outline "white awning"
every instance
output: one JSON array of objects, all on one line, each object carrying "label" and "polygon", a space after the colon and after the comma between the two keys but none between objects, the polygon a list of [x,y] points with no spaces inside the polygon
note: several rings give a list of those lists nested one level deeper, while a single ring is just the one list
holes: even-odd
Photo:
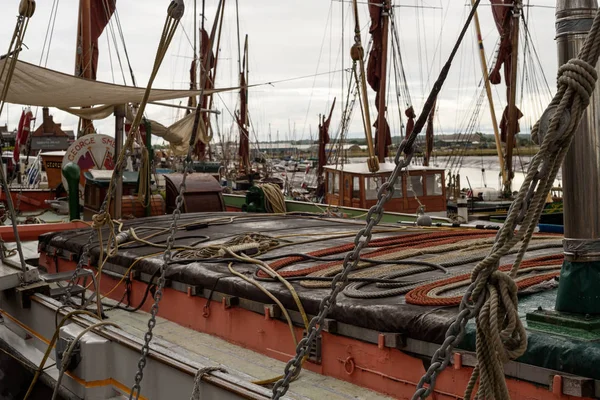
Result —
[{"label": "white awning", "polygon": [[[6,98],[7,102],[15,104],[46,107],[56,107],[69,112],[69,108],[96,106],[107,106],[141,102],[146,88],[132,87],[119,85],[84,79],[27,63],[18,60]],[[200,94],[201,91],[153,89],[150,95],[149,101],[157,101],[184,98]],[[205,90],[204,94],[235,90],[240,88],[233,87]],[[0,71],[4,65],[11,58],[0,59]],[[0,80],[0,92],[4,86],[4,80]]]}]

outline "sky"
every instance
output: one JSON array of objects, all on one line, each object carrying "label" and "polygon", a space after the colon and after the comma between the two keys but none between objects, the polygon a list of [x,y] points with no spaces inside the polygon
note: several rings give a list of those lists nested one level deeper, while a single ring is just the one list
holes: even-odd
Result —
[{"label": "sky", "polygon": [[[328,112],[333,100],[337,96],[331,131],[334,138],[338,132],[345,98],[349,72],[342,72],[351,66],[349,49],[353,42],[354,21],[350,2],[337,0],[239,0],[239,35],[249,35],[249,84],[286,81],[252,88],[248,91],[252,141],[316,139],[319,114]],[[470,11],[466,0],[394,0],[394,16],[410,99],[418,114]],[[525,0],[529,34],[528,56],[518,59],[528,72],[519,75],[524,90],[519,93],[518,103],[525,116],[521,123],[524,133],[539,117],[555,90],[557,64],[554,37],[554,0]],[[492,133],[488,106],[485,101],[477,117],[471,118],[481,94],[481,70],[474,31],[471,27],[455,58],[451,71],[437,102],[435,127],[438,134],[462,133],[470,124],[474,130]],[[79,0],[40,0],[25,37],[26,48],[19,59],[66,73],[74,72],[78,8]],[[118,15],[126,47],[138,86],[146,86],[152,67],[169,0],[117,0]],[[193,52],[194,1],[187,0],[185,14],[162,65],[153,88],[189,88],[189,65]],[[110,82],[132,84],[115,18],[99,40],[100,54],[98,80]],[[235,0],[227,0],[220,49],[216,87],[236,86],[238,78],[238,50]],[[236,92],[221,94],[216,100],[215,107],[219,112],[219,132],[225,139],[236,133],[231,115],[239,104]],[[6,53],[15,24],[19,0],[0,0],[0,53]],[[498,34],[491,16],[489,0],[482,0],[479,12],[487,58],[493,60]],[[398,107],[394,78],[390,76],[391,86],[388,92],[388,118],[393,136],[398,137],[401,131],[400,114],[408,100],[405,96],[399,100],[403,107]],[[183,112],[173,108],[149,106],[146,116],[167,125],[181,118]],[[0,117],[0,126],[8,122],[9,129],[16,128],[23,105],[10,105]],[[351,120],[349,137],[365,137],[358,102]],[[361,34],[364,47],[369,42],[367,4],[359,1]],[[54,108],[54,121],[63,123],[63,129],[76,129],[78,119]],[[58,9],[48,52],[41,57],[54,3]],[[498,117],[506,104],[504,85],[499,85],[493,89]],[[206,0],[205,23],[209,29],[215,17],[217,0]],[[95,124],[100,133],[114,135],[114,121],[110,118]],[[197,1],[198,26],[201,20],[202,0]],[[372,118],[375,119],[374,93],[370,92]]]}]

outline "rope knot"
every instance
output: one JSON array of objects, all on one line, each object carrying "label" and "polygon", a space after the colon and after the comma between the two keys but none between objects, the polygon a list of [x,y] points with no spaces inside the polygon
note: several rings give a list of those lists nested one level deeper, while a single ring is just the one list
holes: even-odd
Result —
[{"label": "rope knot", "polygon": [[592,94],[595,87],[598,76],[594,66],[583,60],[575,58],[570,60],[565,64],[559,68],[558,75],[558,82],[559,88],[561,85],[573,89],[579,96],[584,106],[588,105]]},{"label": "rope knot", "polygon": [[101,213],[93,215],[92,220],[92,227],[97,229],[102,227],[107,224],[110,219],[110,215],[106,212]]},{"label": "rope knot", "polygon": [[180,20],[184,14],[185,8],[185,6],[183,0],[172,0],[168,7],[167,14],[168,12],[168,16],[175,20]]}]

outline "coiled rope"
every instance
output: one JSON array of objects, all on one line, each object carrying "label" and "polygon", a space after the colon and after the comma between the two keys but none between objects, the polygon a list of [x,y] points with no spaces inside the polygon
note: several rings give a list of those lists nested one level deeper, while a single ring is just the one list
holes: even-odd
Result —
[{"label": "coiled rope", "polygon": [[263,192],[265,196],[265,208],[267,212],[272,213],[283,214],[287,212],[286,206],[285,199],[282,192],[278,185],[271,183],[265,183],[257,185]]}]

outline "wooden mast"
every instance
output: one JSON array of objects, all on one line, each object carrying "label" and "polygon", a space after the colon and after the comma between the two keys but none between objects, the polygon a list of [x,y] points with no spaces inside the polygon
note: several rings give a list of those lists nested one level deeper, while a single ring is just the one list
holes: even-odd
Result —
[{"label": "wooden mast", "polygon": [[[506,187],[508,183],[508,176],[505,164],[504,155],[502,149],[501,141],[498,123],[495,111],[495,109],[489,76],[488,68],[485,51],[483,43],[480,24],[477,10],[474,15],[474,24],[476,31],[479,48],[479,52],[483,78],[489,105],[497,152],[499,164],[501,170],[503,187]],[[471,0],[472,5],[475,6],[475,0]]]},{"label": "wooden mast", "polygon": [[517,132],[518,122],[518,118],[516,106],[516,95],[518,60],[519,29],[522,4],[522,0],[515,0],[513,10],[511,50],[511,79],[509,91],[508,127],[506,143],[506,167],[508,174],[508,181],[505,190],[510,191],[512,181],[514,174],[512,163],[513,145],[515,136]]},{"label": "wooden mast", "polygon": [[[90,0],[79,0],[79,29],[76,50],[76,76],[80,76],[86,79],[92,79],[92,51],[91,24],[91,4]],[[79,131],[78,136],[83,136],[93,132],[93,124],[88,120],[81,117],[79,125]]]},{"label": "wooden mast", "polygon": [[377,137],[377,155],[379,163],[385,162],[387,131],[387,123],[385,118],[386,112],[386,96],[385,96],[387,80],[387,65],[389,18],[390,4],[390,0],[383,0],[382,7],[382,45],[380,81],[378,95],[378,108]]},{"label": "wooden mast", "polygon": [[363,111],[365,134],[367,142],[368,154],[367,164],[370,172],[377,172],[379,169],[379,161],[375,154],[372,135],[371,124],[368,100],[366,78],[364,62],[364,49],[361,42],[359,18],[357,0],[353,0],[353,7],[355,22],[355,43],[351,49],[351,56],[353,60],[359,64],[360,75],[359,77],[355,67],[353,68],[357,81],[361,81],[357,85],[360,89],[362,100],[361,102]]}]

